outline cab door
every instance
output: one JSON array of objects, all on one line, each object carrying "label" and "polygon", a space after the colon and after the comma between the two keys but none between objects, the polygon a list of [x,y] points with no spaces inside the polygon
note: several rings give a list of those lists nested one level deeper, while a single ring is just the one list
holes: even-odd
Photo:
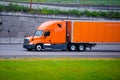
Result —
[{"label": "cab door", "polygon": [[45,30],[44,35],[44,41],[42,42],[47,43],[51,43],[51,31],[49,30]]}]

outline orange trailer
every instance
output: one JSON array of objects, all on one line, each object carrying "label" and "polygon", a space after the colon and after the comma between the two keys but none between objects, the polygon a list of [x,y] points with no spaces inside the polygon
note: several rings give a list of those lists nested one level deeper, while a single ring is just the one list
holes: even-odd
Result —
[{"label": "orange trailer", "polygon": [[[47,49],[45,48],[58,49],[66,49],[72,51],[78,50],[79,51],[85,51],[86,49],[86,47],[92,48],[94,46],[98,43],[103,43],[101,44],[110,43],[108,44],[115,43],[120,43],[120,22],[118,21],[83,21],[65,20],[51,20],[53,21],[48,21],[41,24],[37,29],[34,35],[35,36],[25,38],[23,47],[29,50],[33,49],[38,50]],[[46,44],[50,44],[51,45],[46,45]]]},{"label": "orange trailer", "polygon": [[116,42],[120,42],[120,22],[96,22],[90,21],[92,22],[88,21],[90,22],[84,21],[85,22],[81,21],[77,21],[73,22],[73,23],[71,27],[72,27],[71,32],[72,35],[71,40],[72,38],[71,42],[77,43],[81,42],[86,43],[91,43],[89,42],[95,43],[99,43],[97,42],[104,43],[110,43],[108,42],[112,43],[111,42],[115,43]]}]

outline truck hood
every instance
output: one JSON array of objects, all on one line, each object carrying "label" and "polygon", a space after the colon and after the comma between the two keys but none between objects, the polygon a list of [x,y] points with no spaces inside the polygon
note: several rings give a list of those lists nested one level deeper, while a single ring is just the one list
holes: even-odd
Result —
[{"label": "truck hood", "polygon": [[29,36],[24,39],[28,39],[30,42],[35,40],[39,40],[40,42],[40,38],[41,37],[37,36],[32,37],[34,36]]},{"label": "truck hood", "polygon": [[34,36],[29,36],[24,39],[27,39],[31,40],[33,37]]}]

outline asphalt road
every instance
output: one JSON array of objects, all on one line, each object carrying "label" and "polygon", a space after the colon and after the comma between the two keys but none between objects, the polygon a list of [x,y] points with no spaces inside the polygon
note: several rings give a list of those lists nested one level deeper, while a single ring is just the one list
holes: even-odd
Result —
[{"label": "asphalt road", "polygon": [[22,47],[22,44],[0,44],[0,58],[17,58],[17,57],[19,58],[24,57],[22,58],[34,57],[32,58],[36,57],[49,58],[47,57],[51,58],[55,57],[59,58],[64,57],[72,57],[79,58],[77,57],[84,58],[120,58],[120,45],[95,45],[97,46],[91,49],[93,50],[89,50],[89,49],[88,47],[87,51],[83,52],[76,52],[78,51],[72,52],[67,51],[55,50],[46,50],[38,52],[39,51],[28,51]]}]

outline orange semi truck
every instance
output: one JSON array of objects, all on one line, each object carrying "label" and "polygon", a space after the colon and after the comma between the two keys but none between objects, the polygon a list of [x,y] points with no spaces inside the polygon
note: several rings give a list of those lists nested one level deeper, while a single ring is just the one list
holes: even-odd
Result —
[{"label": "orange semi truck", "polygon": [[24,41],[23,47],[29,50],[36,49],[34,50],[40,51],[44,49],[59,49],[73,51],[85,51],[87,47],[91,49],[93,47],[98,43],[106,44],[110,43],[108,44],[120,43],[120,22],[118,21],[84,21],[66,20],[50,20],[52,21],[47,21],[41,24],[36,30],[34,35],[25,38]]}]

